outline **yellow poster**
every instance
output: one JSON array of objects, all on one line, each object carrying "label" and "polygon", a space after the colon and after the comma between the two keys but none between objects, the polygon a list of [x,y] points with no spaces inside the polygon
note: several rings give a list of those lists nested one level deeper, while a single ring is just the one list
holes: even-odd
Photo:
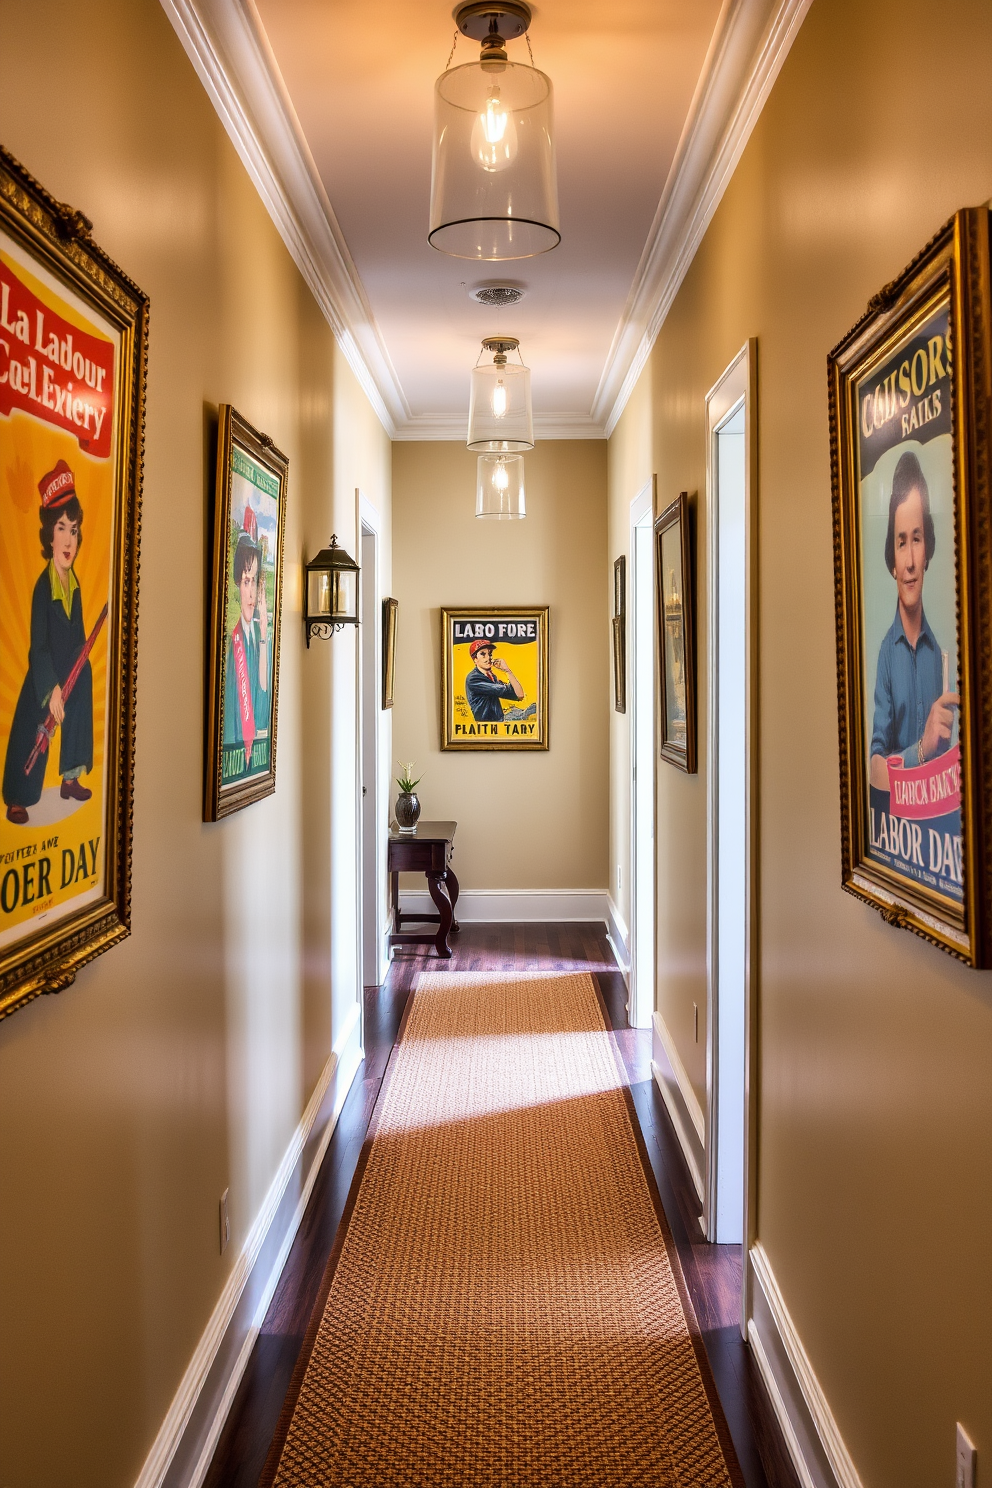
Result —
[{"label": "yellow poster", "polygon": [[107,806],[108,648],[117,622],[113,610],[113,558],[118,521],[116,397],[121,333],[57,279],[7,233],[0,231],[0,638],[0,753],[3,763],[0,827],[0,948],[99,899],[104,894]]},{"label": "yellow poster", "polygon": [[442,610],[443,657],[442,742],[443,749],[548,749],[548,635],[549,613],[547,607]]}]

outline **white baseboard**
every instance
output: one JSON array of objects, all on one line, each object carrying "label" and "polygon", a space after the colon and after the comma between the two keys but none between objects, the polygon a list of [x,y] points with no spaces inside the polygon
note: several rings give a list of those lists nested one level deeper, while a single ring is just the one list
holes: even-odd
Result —
[{"label": "white baseboard", "polygon": [[[603,890],[561,889],[553,890],[488,890],[462,889],[457,902],[456,915],[461,923],[528,922],[561,922],[565,921],[606,923],[608,919],[608,893]],[[400,908],[405,913],[435,913],[436,909],[427,890],[403,890],[400,894]]]},{"label": "white baseboard", "polygon": [[655,1012],[652,1022],[652,1072],[673,1123],[700,1202],[704,1203],[705,1181],[705,1121],[703,1113],[675,1045],[660,1013]]},{"label": "white baseboard", "polygon": [[607,895],[607,937],[629,992],[630,984],[630,952],[629,931],[611,896]]},{"label": "white baseboard", "polygon": [[141,1471],[134,1488],[200,1488],[303,1214],[319,1169],[345,1099],[362,1061],[360,1006],[356,1003],[318,1082],[192,1358]]},{"label": "white baseboard", "polygon": [[752,1314],[748,1324],[748,1338],[803,1488],[862,1488],[861,1480],[784,1301],[767,1256],[759,1241],[750,1248],[749,1259],[752,1270]]}]

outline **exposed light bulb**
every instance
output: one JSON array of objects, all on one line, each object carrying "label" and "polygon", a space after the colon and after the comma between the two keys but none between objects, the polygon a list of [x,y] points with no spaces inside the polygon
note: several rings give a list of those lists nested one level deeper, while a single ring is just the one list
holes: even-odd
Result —
[{"label": "exposed light bulb", "polygon": [[491,405],[493,416],[497,418],[504,418],[507,408],[507,391],[502,379],[498,379],[492,395]]},{"label": "exposed light bulb", "polygon": [[472,132],[471,149],[485,171],[494,172],[504,169],[512,162],[517,150],[516,131],[511,112],[501,103],[499,86],[493,84],[484,111],[477,116]]},{"label": "exposed light bulb", "polygon": [[501,491],[505,491],[508,487],[509,481],[507,470],[503,461],[499,461],[496,466],[493,477],[493,482],[496,488]]}]

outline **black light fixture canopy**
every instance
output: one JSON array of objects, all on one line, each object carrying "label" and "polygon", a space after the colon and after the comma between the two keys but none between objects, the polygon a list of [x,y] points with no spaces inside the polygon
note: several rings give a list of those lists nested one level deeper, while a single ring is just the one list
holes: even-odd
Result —
[{"label": "black light fixture canopy", "polygon": [[358,600],[359,566],[338,544],[336,534],[331,537],[330,544],[305,565],[305,615],[306,641],[308,649],[312,637],[326,639],[345,626],[359,624]]}]

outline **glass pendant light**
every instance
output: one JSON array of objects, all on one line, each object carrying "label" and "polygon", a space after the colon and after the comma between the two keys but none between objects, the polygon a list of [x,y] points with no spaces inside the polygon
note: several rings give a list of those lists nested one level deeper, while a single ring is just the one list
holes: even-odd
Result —
[{"label": "glass pendant light", "polygon": [[[519,364],[508,362],[507,352],[515,352],[520,356],[518,339],[513,337],[490,337],[482,341],[483,352],[471,375],[470,405],[467,442],[468,448],[480,451],[509,453],[533,448],[534,442],[530,379],[530,369],[524,366],[521,358]],[[493,352],[492,360],[482,363],[482,354]]]},{"label": "glass pendant light", "polygon": [[473,0],[456,10],[455,21],[461,33],[481,42],[481,60],[446,70],[435,84],[435,119],[429,241],[436,249],[456,257],[489,261],[501,261],[532,257],[554,248],[560,240],[553,129],[553,91],[550,79],[533,66],[509,61],[504,42],[526,34],[531,21],[531,8],[520,0]]},{"label": "glass pendant light", "polygon": [[525,517],[524,460],[522,455],[497,453],[480,455],[477,464],[477,490],[476,517],[504,520]]}]

